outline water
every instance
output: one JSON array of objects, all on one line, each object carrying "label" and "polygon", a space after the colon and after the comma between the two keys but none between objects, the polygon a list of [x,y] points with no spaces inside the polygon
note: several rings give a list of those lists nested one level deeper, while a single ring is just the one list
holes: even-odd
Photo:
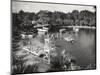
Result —
[{"label": "water", "polygon": [[[95,40],[95,30],[89,29],[86,30],[85,28],[84,30],[82,29],[77,33],[73,33],[73,32],[71,29],[70,31],[68,30],[60,36],[52,41],[54,42],[56,47],[57,47],[56,51],[58,59],[59,57],[60,59],[59,55],[60,56],[63,50],[65,50],[65,53],[70,55],[75,58],[76,62],[76,64],[79,66],[83,66],[81,67],[85,66],[85,67],[89,65],[90,64],[95,64],[95,55],[96,57],[95,53],[96,49],[95,48],[95,43],[96,45]],[[23,63],[27,65],[25,66],[30,65],[31,65],[32,68],[32,63],[33,65],[35,61],[37,62],[39,61],[35,59],[33,55],[28,53],[29,54],[27,54],[21,50],[18,50],[18,52],[16,51],[15,53],[19,56],[23,56],[23,61],[25,57],[26,60],[27,58],[27,62],[25,62]],[[52,69],[52,64],[49,64],[49,65],[43,62],[39,63],[38,66],[37,71],[40,72],[46,72],[46,71],[54,69],[53,67]],[[44,37],[39,38],[39,40],[36,36],[36,38],[32,38],[31,40],[32,44],[42,45],[41,46],[43,47],[44,42],[43,41],[44,41]],[[67,42],[69,41],[64,40],[64,38],[70,36],[70,35],[74,38],[74,42]],[[56,62],[55,65],[53,65],[58,67],[56,69],[60,70],[59,69],[59,64],[58,66]],[[55,32],[55,33],[51,33],[54,34],[56,37],[56,33],[58,34],[58,32]],[[57,62],[59,62],[54,59],[53,61],[55,62],[55,61]],[[22,42],[22,41],[23,40],[19,41]],[[26,56],[23,55],[26,54]],[[30,71],[32,70],[30,69],[29,69]],[[40,41],[41,39],[42,41]],[[56,71],[58,70],[54,70]],[[25,72],[27,72],[26,70]],[[41,43],[43,44],[40,44]],[[62,62],[62,59],[61,60]],[[33,70],[32,71],[33,73]]]},{"label": "water", "polygon": [[[73,34],[72,34],[75,40],[73,43],[68,42],[63,39],[57,39],[56,41],[56,45],[59,46],[58,50],[60,54],[61,52],[61,50],[65,49],[66,51],[66,53],[70,53],[73,57],[75,57],[77,64],[81,66],[86,66],[90,64],[95,64],[95,30],[87,29],[89,30],[80,30],[79,33]],[[68,32],[65,33],[61,36],[66,37],[67,33]]]}]

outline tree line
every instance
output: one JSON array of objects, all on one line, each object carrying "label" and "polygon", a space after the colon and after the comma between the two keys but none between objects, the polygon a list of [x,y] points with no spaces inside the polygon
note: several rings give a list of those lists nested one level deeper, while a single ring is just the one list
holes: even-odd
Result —
[{"label": "tree line", "polygon": [[52,11],[44,10],[40,10],[40,11],[36,13],[32,12],[25,12],[22,10],[21,10],[17,13],[12,13],[12,27],[14,27],[14,29],[22,29],[20,30],[25,29],[23,30],[28,29],[32,30],[31,29],[35,26],[39,24],[39,25],[43,25],[47,24],[52,27],[53,26],[59,27],[60,26],[77,26],[75,25],[80,26],[96,26],[96,12],[92,12],[88,10],[83,10],[79,12],[78,10],[74,10],[71,12],[66,13],[58,11],[50,12]]}]

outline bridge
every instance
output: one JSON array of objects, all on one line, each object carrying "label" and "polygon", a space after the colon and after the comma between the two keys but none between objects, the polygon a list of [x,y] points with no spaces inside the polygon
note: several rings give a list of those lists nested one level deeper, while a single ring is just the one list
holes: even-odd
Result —
[{"label": "bridge", "polygon": [[82,29],[80,28],[87,29],[96,29],[96,27],[84,26],[61,26],[64,28],[73,28]]}]

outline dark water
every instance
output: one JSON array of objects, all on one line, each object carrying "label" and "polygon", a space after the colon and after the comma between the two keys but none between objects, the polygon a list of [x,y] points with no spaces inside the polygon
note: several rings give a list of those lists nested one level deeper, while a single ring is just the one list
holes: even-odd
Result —
[{"label": "dark water", "polygon": [[[81,30],[77,33],[73,33],[72,35],[74,38],[76,40],[72,43],[68,42],[63,39],[57,39],[56,41],[56,45],[60,47],[59,49],[58,47],[58,52],[62,52],[60,51],[64,49],[66,50],[66,53],[70,53],[73,57],[75,57],[77,64],[81,66],[85,66],[91,64],[95,64],[95,50],[96,52],[95,45],[95,30],[89,29],[91,30],[87,29],[89,30]],[[61,36],[66,37],[67,35],[67,33],[65,33]]]}]

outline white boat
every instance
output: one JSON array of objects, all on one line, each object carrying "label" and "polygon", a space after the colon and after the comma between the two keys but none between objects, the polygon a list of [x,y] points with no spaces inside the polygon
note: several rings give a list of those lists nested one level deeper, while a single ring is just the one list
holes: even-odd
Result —
[{"label": "white boat", "polygon": [[65,37],[64,39],[69,42],[70,41],[74,41],[74,37],[73,39],[72,36],[68,36],[70,37]]}]

